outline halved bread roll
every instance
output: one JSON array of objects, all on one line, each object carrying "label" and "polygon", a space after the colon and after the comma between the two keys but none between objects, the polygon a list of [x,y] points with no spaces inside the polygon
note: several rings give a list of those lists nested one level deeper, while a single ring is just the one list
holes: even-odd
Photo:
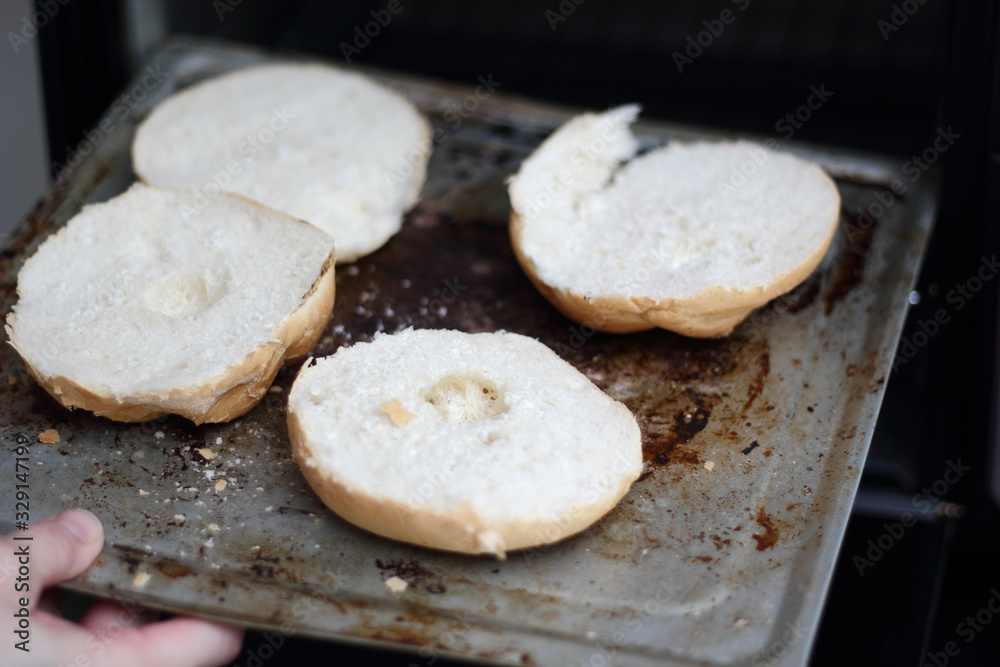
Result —
[{"label": "halved bread roll", "polygon": [[186,193],[138,185],[108,202],[87,206],[27,259],[18,276],[18,301],[6,319],[8,338],[40,385],[67,408],[82,408],[118,421],[142,421],[173,412],[197,423],[227,421],[246,412],[262,398],[283,363],[302,358],[312,349],[331,316],[335,296],[333,238],[317,228],[234,195],[219,195],[195,221],[180,214]]},{"label": "halved bread roll", "polygon": [[425,178],[431,143],[430,124],[408,100],[360,75],[321,64],[270,64],[251,67],[212,78],[176,93],[158,105],[138,127],[132,148],[135,173],[151,185],[193,190],[187,203],[195,212],[220,189],[243,196],[309,222],[333,235],[338,244],[338,261],[347,262],[375,251],[401,228],[403,213],[416,203]]},{"label": "halved bread roll", "polygon": [[583,530],[614,507],[642,471],[641,432],[633,415],[539,341],[506,332],[471,334],[455,331],[409,329],[394,335],[378,335],[371,343],[360,343],[303,367],[290,392],[288,406],[289,433],[296,460],[314,491],[331,509],[350,522],[379,535],[433,548],[466,553],[490,553],[502,558],[507,551],[551,543]]},{"label": "halved bread roll", "polygon": [[707,337],[727,334],[754,309],[797,286],[816,268],[829,246],[839,218],[840,200],[836,185],[818,166],[767,146],[744,141],[688,144],[673,143],[636,157],[638,144],[629,127],[640,109],[628,105],[602,114],[585,114],[572,119],[550,136],[523,164],[508,186],[512,209],[510,229],[514,250],[522,267],[541,292],[568,317],[604,332],[628,332],[660,327],[690,336]]}]

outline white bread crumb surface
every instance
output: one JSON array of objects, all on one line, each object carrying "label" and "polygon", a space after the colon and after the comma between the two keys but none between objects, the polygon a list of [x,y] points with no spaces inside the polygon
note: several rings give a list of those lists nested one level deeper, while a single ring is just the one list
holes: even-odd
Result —
[{"label": "white bread crumb surface", "polygon": [[[68,380],[99,396],[104,407],[138,402],[157,403],[166,411],[181,411],[194,420],[200,411],[209,409],[225,388],[226,373],[263,346],[275,343],[275,334],[299,310],[332,260],[334,240],[321,230],[238,197],[220,194],[199,217],[187,219],[181,214],[182,193],[136,184],[127,192],[104,203],[87,206],[41,246],[23,265],[18,277],[18,301],[6,319],[10,341],[43,384],[56,377],[55,386],[45,387],[58,398]],[[261,368],[247,369],[254,378]]]},{"label": "white bread crumb surface", "polygon": [[[355,344],[302,369],[289,394],[289,424],[296,460],[321,498],[348,520],[380,534],[443,549],[502,555],[505,551],[555,541],[583,529],[612,508],[642,471],[641,436],[631,411],[596,388],[588,379],[537,340],[508,332],[469,334],[456,331],[408,329],[393,335],[377,335],[372,342]],[[454,418],[464,394],[456,387],[446,410],[430,401],[443,378],[454,376],[481,383],[480,393],[488,400],[502,401],[506,409],[485,410],[479,405],[467,405],[478,418],[468,421]],[[402,428],[387,418],[381,404],[397,398],[415,416]],[[500,394],[490,400],[491,389]]]},{"label": "white bread crumb surface", "polygon": [[426,175],[426,162],[431,151],[430,124],[407,99],[365,77],[339,68],[317,64],[269,64],[242,69],[209,79],[176,93],[155,108],[138,128],[132,149],[135,172],[149,184],[203,191],[221,171],[222,188],[316,225],[337,238],[339,262],[349,261],[376,250],[401,228],[402,214],[416,203]]}]

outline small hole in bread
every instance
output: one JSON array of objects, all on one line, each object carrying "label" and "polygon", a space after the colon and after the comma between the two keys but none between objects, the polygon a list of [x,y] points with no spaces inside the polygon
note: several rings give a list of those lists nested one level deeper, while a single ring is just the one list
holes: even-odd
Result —
[{"label": "small hole in bread", "polygon": [[437,383],[424,393],[424,398],[433,405],[445,420],[458,424],[462,424],[485,419],[494,419],[507,411],[508,407],[503,399],[503,391],[492,381],[474,373],[457,373],[442,377]]},{"label": "small hole in bread", "polygon": [[228,289],[228,275],[207,271],[203,273],[191,272],[175,272],[162,277],[154,281],[143,290],[140,296],[142,304],[149,310],[169,316],[197,314],[206,310],[225,295]]}]

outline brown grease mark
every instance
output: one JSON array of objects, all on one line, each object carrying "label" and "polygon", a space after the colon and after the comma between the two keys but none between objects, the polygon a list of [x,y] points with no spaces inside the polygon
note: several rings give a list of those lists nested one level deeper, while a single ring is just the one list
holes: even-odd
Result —
[{"label": "brown grease mark", "polygon": [[752,451],[754,449],[760,446],[757,440],[753,440],[749,446],[740,451],[745,455],[749,455]]},{"label": "brown grease mark", "polygon": [[782,298],[786,311],[793,314],[797,313],[812,305],[819,293],[820,289],[821,278],[819,273],[814,272],[807,281],[802,284],[786,296]]},{"label": "brown grease mark", "polygon": [[747,399],[742,410],[744,414],[748,411],[763,389],[765,381],[770,371],[770,363],[769,352],[765,348],[758,358],[758,364],[757,371],[750,383],[748,390]]},{"label": "brown grease mark", "polygon": [[763,452],[763,456],[767,458],[771,457],[772,455],[772,449],[769,448]]},{"label": "brown grease mark", "polygon": [[844,226],[845,242],[839,254],[837,263],[833,269],[830,283],[824,295],[825,307],[825,314],[829,315],[836,304],[854,289],[862,280],[868,251],[872,242],[877,219],[867,215],[864,223],[856,217],[849,217]]},{"label": "brown grease mark", "polygon": [[649,382],[665,383],[669,381],[684,382],[713,379],[724,376],[733,371],[740,362],[739,350],[742,343],[732,337],[725,339],[691,339],[661,330],[637,333],[624,337],[590,332],[589,337],[581,334],[581,325],[573,325],[567,321],[565,325],[555,324],[555,331],[538,331],[537,336],[604,390],[608,390],[610,378],[636,386]]},{"label": "brown grease mark", "polygon": [[130,575],[135,575],[141,562],[145,559],[145,553],[135,548],[122,545],[113,545],[111,546],[121,552],[119,559],[127,565],[127,570]]},{"label": "brown grease mark", "polygon": [[165,562],[157,564],[156,567],[161,573],[169,578],[174,579],[193,575],[195,573],[194,569],[188,566],[176,563]]},{"label": "brown grease mark", "polygon": [[657,427],[664,423],[666,408],[672,405],[676,405],[676,401],[670,399],[648,405],[640,415],[640,424],[644,430],[643,451],[644,461],[654,465],[664,465],[678,463],[699,466],[704,462],[696,451],[678,446],[690,441],[707,426],[713,407],[720,401],[717,395],[705,394],[690,388],[683,391],[688,403],[672,416],[672,426],[667,433],[661,433]]},{"label": "brown grease mark", "polygon": [[727,538],[723,538],[718,535],[712,535],[711,538],[717,549],[721,550],[725,547],[729,547],[731,544],[731,539]]},{"label": "brown grease mark", "polygon": [[694,556],[693,559],[699,561],[707,563],[711,562],[715,559],[709,556]]},{"label": "brown grease mark", "polygon": [[771,517],[768,516],[763,507],[760,507],[754,519],[764,530],[764,534],[753,534],[751,537],[757,542],[756,549],[762,551],[772,547],[777,543],[780,536],[780,532],[776,527]]},{"label": "brown grease mark", "polygon": [[420,586],[430,594],[443,594],[447,589],[438,576],[415,560],[408,560],[397,558],[383,560],[376,557],[375,564],[382,573],[383,580],[396,576],[405,581],[410,585],[415,587]]}]

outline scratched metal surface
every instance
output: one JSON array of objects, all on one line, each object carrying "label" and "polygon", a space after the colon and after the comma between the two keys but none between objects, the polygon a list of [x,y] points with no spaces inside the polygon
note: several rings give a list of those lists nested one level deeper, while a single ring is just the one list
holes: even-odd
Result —
[{"label": "scratched metal surface", "polygon": [[[176,417],[128,426],[62,409],[33,382],[8,344],[0,348],[3,443],[55,427],[62,441],[31,447],[31,513],[37,518],[74,505],[93,509],[104,521],[108,542],[96,565],[70,587],[168,609],[344,641],[386,643],[417,652],[417,665],[443,654],[491,664],[800,664],[805,662],[851,506],[935,205],[931,176],[913,184],[872,228],[851,215],[871,202],[871,191],[901,176],[894,160],[790,144],[788,148],[823,163],[837,178],[844,204],[841,231],[819,270],[789,297],[760,309],[728,339],[698,341],[659,331],[624,336],[588,335],[556,312],[530,285],[513,258],[505,227],[507,205],[502,180],[569,111],[496,93],[473,104],[473,86],[450,86],[383,74],[385,80],[410,96],[446,134],[435,148],[424,198],[389,245],[354,265],[338,267],[336,310],[316,355],[408,325],[486,331],[504,328],[540,338],[636,413],[642,427],[647,468],[620,506],[584,534],[549,548],[511,554],[506,562],[438,553],[378,538],[348,525],[324,508],[308,489],[289,452],[284,419],[285,395],[297,368],[284,369],[261,405],[233,423],[196,427]],[[59,182],[4,247],[1,257],[2,313],[14,303],[16,274],[24,258],[84,204],[124,191],[132,180],[128,149],[135,122],[170,91],[217,72],[271,57],[220,43],[177,41],[160,53],[155,63],[166,78],[130,110],[110,108],[113,127],[92,153]],[[724,134],[649,123],[640,129],[644,140],[719,138]],[[396,574],[411,584],[402,596],[391,593],[383,581]],[[13,479],[12,453],[0,460],[2,479]],[[13,508],[12,484],[0,486],[3,508]],[[139,572],[151,575],[144,587],[135,586]],[[454,114],[464,100],[471,115]]]}]

